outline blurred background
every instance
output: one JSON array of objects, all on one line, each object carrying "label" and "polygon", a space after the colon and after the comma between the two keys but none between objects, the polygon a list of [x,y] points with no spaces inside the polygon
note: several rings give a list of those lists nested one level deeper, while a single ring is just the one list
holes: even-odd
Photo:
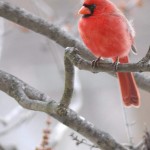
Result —
[{"label": "blurred background", "polygon": [[[139,143],[143,137],[145,129],[149,129],[150,121],[149,117],[150,111],[150,94],[140,89],[141,97],[141,108],[123,108],[118,82],[115,78],[105,73],[94,74],[86,71],[80,71],[76,68],[75,92],[71,108],[91,122],[95,124],[96,127],[112,135],[118,142],[131,144],[135,145]],[[64,67],[63,62],[64,48],[58,45],[54,42],[41,35],[35,33],[25,28],[8,21],[4,19],[0,18],[0,65],[1,69],[16,76],[36,88],[46,93],[55,100],[59,101],[62,95],[64,86]],[[0,145],[7,146],[13,146],[18,150],[34,150],[41,145],[43,133],[43,129],[47,128],[53,132],[49,136],[49,144],[52,144],[52,150],[70,150],[70,146],[72,150],[83,150],[90,149],[90,147],[83,144],[76,146],[76,142],[72,140],[70,135],[73,131],[67,128],[52,118],[49,118],[45,113],[29,111],[21,108],[13,99],[0,91]],[[78,10],[82,4],[82,1],[78,0],[62,0],[64,1],[55,0],[4,0],[15,5],[25,9],[36,15],[40,16],[48,21],[57,25],[67,32],[79,38],[77,27],[77,23],[79,18],[77,14]],[[149,16],[150,4],[150,0],[115,0],[115,2],[130,20],[132,18],[136,33],[135,41],[138,51],[138,56],[130,55],[131,62],[138,62],[146,53],[150,44],[150,21]],[[75,132],[81,140],[83,138]],[[144,74],[149,75],[149,73],[141,73]]]}]

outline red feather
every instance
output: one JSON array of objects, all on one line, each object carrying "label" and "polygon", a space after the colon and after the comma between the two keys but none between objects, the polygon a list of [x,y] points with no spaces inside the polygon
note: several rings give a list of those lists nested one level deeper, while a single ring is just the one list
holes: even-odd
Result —
[{"label": "red feather", "polygon": [[[79,14],[82,14],[83,16],[79,21],[78,27],[80,35],[82,39],[85,44],[89,49],[96,57],[111,58],[115,61],[117,57],[119,57],[120,63],[128,63],[128,55],[130,51],[131,47],[134,43],[134,29],[125,17],[121,12],[114,4],[107,0],[84,0],[84,3],[82,7],[79,11]],[[129,73],[117,73],[119,80],[120,85],[123,99],[125,105],[128,106],[132,105],[137,106],[139,106],[139,102],[140,96],[133,74],[128,72]]]}]

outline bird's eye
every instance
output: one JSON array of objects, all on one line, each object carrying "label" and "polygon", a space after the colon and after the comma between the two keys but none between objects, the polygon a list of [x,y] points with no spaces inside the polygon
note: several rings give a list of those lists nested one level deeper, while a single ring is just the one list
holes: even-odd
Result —
[{"label": "bird's eye", "polygon": [[91,11],[91,15],[93,13],[95,8],[96,8],[96,5],[94,4],[84,4],[82,5],[86,7]]},{"label": "bird's eye", "polygon": [[94,5],[93,3],[91,6],[90,4],[90,9],[94,10],[96,7],[95,3]]}]

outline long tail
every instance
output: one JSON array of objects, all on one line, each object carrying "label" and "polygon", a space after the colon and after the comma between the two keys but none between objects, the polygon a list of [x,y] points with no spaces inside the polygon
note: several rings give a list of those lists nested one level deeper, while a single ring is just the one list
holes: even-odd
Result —
[{"label": "long tail", "polygon": [[[140,96],[139,91],[136,84],[133,74],[133,73],[128,72],[124,73],[119,72],[117,73],[119,80],[120,86],[122,94],[123,101],[126,106],[130,106],[132,105],[136,106],[136,107],[140,105]],[[120,60],[120,63],[127,63],[129,62],[128,57],[127,55],[126,57],[118,59]]]}]

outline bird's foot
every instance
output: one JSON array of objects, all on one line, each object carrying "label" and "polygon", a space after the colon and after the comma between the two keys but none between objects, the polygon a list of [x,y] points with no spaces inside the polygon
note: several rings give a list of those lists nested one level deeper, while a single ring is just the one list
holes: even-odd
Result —
[{"label": "bird's foot", "polygon": [[117,57],[113,64],[115,70],[116,72],[118,67],[119,61],[119,57]]},{"label": "bird's foot", "polygon": [[97,59],[92,61],[92,68],[94,68],[98,67],[98,65],[102,59],[100,58],[102,57],[98,57]]}]

